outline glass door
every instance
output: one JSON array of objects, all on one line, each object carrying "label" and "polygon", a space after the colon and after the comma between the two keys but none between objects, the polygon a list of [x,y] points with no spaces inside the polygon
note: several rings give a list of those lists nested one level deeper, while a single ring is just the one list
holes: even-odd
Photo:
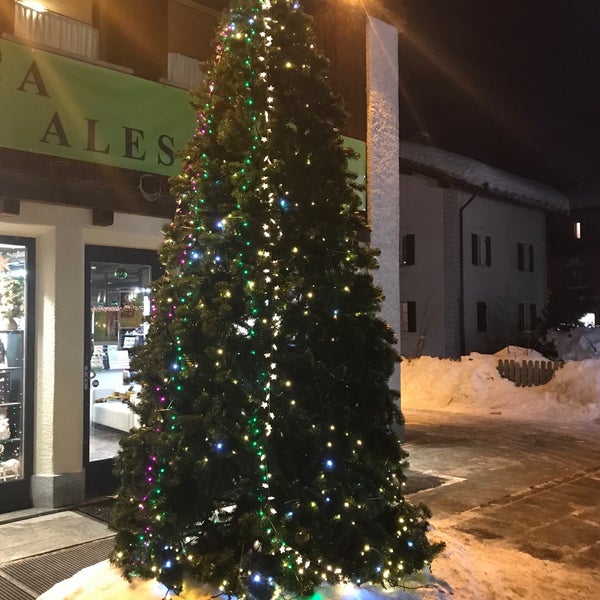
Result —
[{"label": "glass door", "polygon": [[149,325],[151,281],[158,276],[157,252],[92,246],[86,248],[86,263],[88,287],[86,291],[87,306],[85,388],[84,393],[86,428],[86,447],[84,453],[86,468],[86,486],[88,496],[111,493],[117,484],[112,475],[113,460],[119,449],[119,440],[139,424],[134,409],[139,389],[130,366],[132,350],[145,342]]},{"label": "glass door", "polygon": [[33,283],[34,245],[33,240],[0,236],[0,512],[30,507],[29,480],[32,464],[32,379],[31,375],[33,364],[32,351]]}]

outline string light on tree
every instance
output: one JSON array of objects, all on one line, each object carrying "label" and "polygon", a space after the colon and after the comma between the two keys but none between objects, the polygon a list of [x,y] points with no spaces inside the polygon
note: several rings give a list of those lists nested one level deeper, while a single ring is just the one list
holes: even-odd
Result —
[{"label": "string light on tree", "polygon": [[357,242],[366,225],[357,212],[359,201],[354,176],[348,172],[347,159],[352,155],[339,136],[345,115],[326,78],[327,61],[316,49],[308,18],[293,0],[238,0],[232,3],[220,26],[206,94],[196,94],[197,123],[172,190],[177,198],[176,213],[159,252],[166,274],[156,283],[148,344],[139,350],[132,364],[144,389],[138,407],[141,427],[124,440],[118,463],[121,481],[116,510],[116,546],[111,558],[127,576],[155,577],[173,591],[180,591],[185,574],[211,584],[227,595],[265,600],[284,594],[306,594],[322,583],[363,582],[398,585],[404,576],[428,562],[439,549],[426,540],[427,514],[404,501],[401,491],[404,454],[390,427],[399,417],[395,402],[397,395],[387,384],[397,360],[389,327],[378,316],[381,295],[372,282],[376,251]]}]

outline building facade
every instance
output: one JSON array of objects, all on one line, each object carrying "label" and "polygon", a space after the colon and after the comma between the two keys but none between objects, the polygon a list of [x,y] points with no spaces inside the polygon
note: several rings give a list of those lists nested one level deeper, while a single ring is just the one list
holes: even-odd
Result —
[{"label": "building facade", "polygon": [[509,344],[528,344],[532,330],[545,305],[547,289],[546,218],[548,214],[566,215],[569,209],[567,198],[553,189],[506,173],[474,160],[433,147],[402,141],[401,146],[400,207],[401,231],[401,346],[403,355],[409,357],[423,354],[442,357],[457,357],[473,352],[492,353]]},{"label": "building facade", "polygon": [[[144,342],[151,281],[160,274],[156,250],[175,207],[167,179],[178,171],[177,153],[191,136],[195,124],[187,90],[204,82],[199,62],[209,58],[223,0],[48,0],[38,4],[0,0],[0,271],[0,512],[29,507],[62,507],[111,490],[112,461],[121,435],[136,423],[128,404],[137,391],[128,374],[129,348]],[[331,84],[345,99],[349,116],[344,136],[363,156],[352,168],[368,181],[365,209],[371,221],[373,241],[383,249],[379,282],[386,296],[384,317],[399,330],[398,237],[398,116],[397,29],[380,15],[369,15],[344,3],[307,0],[305,8],[313,17],[317,37],[331,61]]]},{"label": "building facade", "polygon": [[569,216],[557,215],[549,221],[550,270],[549,287],[552,300],[551,322],[553,326],[573,326],[583,324],[589,327],[598,327],[600,323],[600,275],[597,269],[600,253],[598,242],[600,231],[600,207],[596,194],[586,193],[573,198],[571,202],[571,212]]}]

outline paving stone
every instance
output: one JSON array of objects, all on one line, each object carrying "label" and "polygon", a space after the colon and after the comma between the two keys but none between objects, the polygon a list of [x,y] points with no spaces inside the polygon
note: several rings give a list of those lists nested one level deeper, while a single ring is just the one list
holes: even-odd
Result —
[{"label": "paving stone", "polygon": [[546,500],[550,505],[554,503],[558,505],[570,506],[572,511],[585,508],[592,508],[598,504],[598,500],[597,493],[592,490],[581,487],[577,487],[570,484],[566,484],[543,492],[539,495]]},{"label": "paving stone", "polygon": [[596,490],[600,493],[600,477],[584,477],[573,481],[571,484],[576,487],[582,487],[588,489],[592,489]]},{"label": "paving stone", "polygon": [[600,504],[593,507],[587,507],[584,509],[579,510],[574,514],[578,514],[582,520],[586,522],[595,524],[600,526]]},{"label": "paving stone", "polygon": [[528,537],[532,542],[557,547],[570,548],[574,550],[581,550],[600,542],[600,526],[592,525],[574,517],[568,517],[550,525],[546,525],[529,531]]},{"label": "paving stone", "polygon": [[563,562],[564,558],[564,554],[562,550],[553,546],[547,546],[534,543],[529,541],[525,541],[517,545],[518,549],[532,556],[541,560],[547,560],[557,562]]},{"label": "paving stone", "polygon": [[524,534],[527,528],[520,523],[512,522],[505,522],[483,515],[478,515],[461,522],[455,528],[481,539],[503,539],[510,538],[518,534]]},{"label": "paving stone", "polygon": [[521,523],[525,528],[537,527],[546,523],[550,523],[562,518],[569,516],[570,511],[565,507],[555,505],[550,507],[541,500],[528,498],[507,504],[487,507],[481,511],[487,515],[505,523]]},{"label": "paving stone", "polygon": [[599,542],[577,553],[569,554],[564,558],[566,563],[591,571],[598,572],[600,577],[600,540]]}]

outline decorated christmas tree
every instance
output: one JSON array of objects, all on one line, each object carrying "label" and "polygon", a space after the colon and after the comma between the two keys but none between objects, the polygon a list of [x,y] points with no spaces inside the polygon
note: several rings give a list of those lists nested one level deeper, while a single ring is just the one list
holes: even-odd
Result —
[{"label": "decorated christmas tree", "polygon": [[308,593],[321,583],[370,583],[393,586],[432,559],[440,548],[426,539],[427,510],[408,504],[402,496],[404,453],[391,427],[401,419],[396,393],[387,384],[398,360],[391,328],[377,316],[382,298],[371,277],[377,252],[360,242],[367,230],[347,162],[352,154],[340,137],[345,115],[340,101],[332,92],[326,76],[327,63],[316,47],[309,20],[295,0],[236,0],[222,19],[206,97],[197,96],[197,126],[172,189],[179,204],[160,251],[166,274],[156,283],[148,343],[136,356],[133,365],[143,389],[138,407],[141,427],[124,439],[117,463],[121,484],[115,509],[116,545],[111,559],[128,576],[155,577],[173,590],[179,590],[185,575],[213,585],[227,595],[269,598],[282,593]]}]

